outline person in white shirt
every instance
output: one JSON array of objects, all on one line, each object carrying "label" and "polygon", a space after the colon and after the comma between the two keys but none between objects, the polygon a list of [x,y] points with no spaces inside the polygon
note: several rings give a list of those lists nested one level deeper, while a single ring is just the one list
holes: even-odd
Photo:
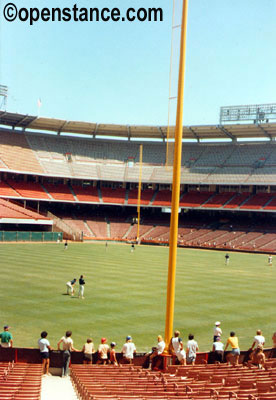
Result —
[{"label": "person in white shirt", "polygon": [[215,354],[215,361],[222,363],[223,361],[224,349],[224,345],[221,341],[221,338],[218,336],[213,344],[213,346],[212,350]]},{"label": "person in white shirt", "polygon": [[165,348],[165,343],[161,335],[158,335],[157,339],[158,341],[157,346],[153,348],[152,349],[152,353],[150,355],[149,360],[150,368],[152,363],[152,362],[154,358],[162,354]]},{"label": "person in white shirt", "polygon": [[82,351],[84,354],[83,363],[86,364],[92,364],[93,358],[93,353],[95,353],[95,350],[93,342],[91,338],[87,338],[87,342],[84,345],[82,349]]},{"label": "person in white shirt", "polygon": [[256,335],[254,338],[254,341],[251,347],[251,349],[252,351],[256,344],[256,347],[260,345],[263,347],[265,343],[265,339],[263,335],[262,336],[262,332],[261,330],[257,330]]},{"label": "person in white shirt", "polygon": [[194,335],[190,334],[189,333],[186,351],[187,357],[186,355],[187,363],[190,364],[195,365],[196,355],[196,353],[199,349],[198,344],[194,339]]},{"label": "person in white shirt", "polygon": [[52,349],[48,340],[46,339],[48,334],[46,331],[42,331],[44,332],[41,332],[41,337],[38,341],[38,345],[42,359],[42,366],[43,374],[46,375],[51,375],[49,372],[50,359],[49,358],[49,350],[53,350]]},{"label": "person in white shirt", "polygon": [[125,362],[130,364],[133,362],[134,354],[136,353],[136,349],[135,345],[132,341],[132,337],[131,336],[127,336],[126,338],[126,342],[123,346],[122,350],[121,351],[123,355],[123,358]]},{"label": "person in white shirt", "polygon": [[176,356],[178,360],[181,365],[186,365],[186,353],[185,353],[182,339],[180,337],[180,333],[179,331],[175,331],[174,333],[174,337],[171,339],[170,344],[170,350],[172,354]]},{"label": "person in white shirt", "polygon": [[215,321],[214,334],[213,339],[213,343],[216,342],[217,337],[221,337],[222,333],[222,331],[220,327],[220,323],[221,324],[218,320],[216,323]]},{"label": "person in white shirt", "polygon": [[60,340],[57,345],[58,346],[58,350],[60,350],[60,346],[62,342],[63,348],[63,360],[62,377],[64,377],[68,376],[69,372],[69,367],[71,356],[71,352],[74,351],[79,351],[73,347],[73,341],[71,337],[72,333],[71,331],[66,331],[65,336],[63,336]]},{"label": "person in white shirt", "polygon": [[107,339],[105,338],[101,338],[101,343],[98,348],[98,359],[97,364],[106,364],[108,361],[108,356],[109,346],[107,343]]}]

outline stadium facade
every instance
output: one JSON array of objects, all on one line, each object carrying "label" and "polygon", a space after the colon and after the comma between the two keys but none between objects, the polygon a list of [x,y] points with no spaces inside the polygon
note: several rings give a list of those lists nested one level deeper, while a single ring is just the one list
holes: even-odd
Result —
[{"label": "stadium facade", "polygon": [[[45,214],[54,221],[53,226],[63,231],[66,237],[74,239],[99,239],[134,240],[137,234],[136,213],[139,172],[139,146],[143,142],[142,191],[141,201],[142,215],[140,238],[142,242],[167,244],[169,239],[169,217],[163,211],[169,209],[171,197],[172,167],[166,166],[166,127],[109,125],[34,117],[0,111],[0,169],[1,175],[0,192],[1,198]],[[276,123],[258,124],[212,125],[183,127],[183,146],[181,174],[179,245],[271,252],[276,251],[276,231],[274,227],[276,204]],[[5,223],[2,218],[2,230]]]}]

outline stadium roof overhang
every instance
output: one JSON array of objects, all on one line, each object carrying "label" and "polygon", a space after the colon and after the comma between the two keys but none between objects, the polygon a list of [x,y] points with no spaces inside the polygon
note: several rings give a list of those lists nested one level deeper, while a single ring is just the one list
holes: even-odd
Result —
[{"label": "stadium roof overhang", "polygon": [[[19,128],[26,130],[31,129],[37,131],[47,131],[54,132],[58,134],[62,133],[77,134],[96,136],[112,136],[120,138],[163,139],[167,136],[167,126],[142,126],[130,125],[100,124],[88,122],[69,121],[58,119],[31,116],[27,115],[0,111],[0,125],[10,126],[14,129]],[[264,124],[247,124],[223,125],[209,125],[187,126],[183,126],[183,139],[194,139],[198,140],[207,139],[225,139],[264,138],[272,139],[276,137],[276,123],[266,123]],[[170,137],[174,136],[174,127],[170,128]]]}]

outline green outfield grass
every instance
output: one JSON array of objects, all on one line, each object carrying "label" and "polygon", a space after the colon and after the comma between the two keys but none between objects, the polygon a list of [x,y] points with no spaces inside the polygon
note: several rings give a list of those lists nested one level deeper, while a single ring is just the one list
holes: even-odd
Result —
[{"label": "green outfield grass", "polygon": [[[0,326],[9,323],[14,339],[14,345],[18,347],[35,347],[42,330],[48,330],[51,345],[55,347],[57,342],[66,330],[72,330],[75,347],[80,349],[88,336],[92,336],[96,347],[102,336],[107,337],[109,341],[117,341],[119,351],[126,335],[132,335],[138,351],[146,351],[155,344],[157,335],[164,333],[168,255],[168,248],[162,247],[140,246],[131,254],[129,245],[108,244],[107,252],[104,244],[69,244],[68,250],[64,251],[63,244],[0,244],[1,268],[1,288],[0,295],[1,303]],[[212,339],[214,322],[218,320],[222,321],[223,341],[225,342],[230,330],[234,330],[239,338],[241,349],[247,349],[252,344],[256,329],[261,328],[266,339],[267,346],[272,346],[271,335],[276,330],[275,315],[276,259],[273,267],[268,267],[266,255],[238,253],[230,253],[230,264],[227,268],[224,264],[224,252],[184,249],[179,249],[178,253],[174,328],[180,330],[182,338],[186,341],[187,335],[193,333],[202,351],[210,350]],[[65,295],[67,281],[78,277],[84,273],[86,281],[85,299],[71,298]]]}]

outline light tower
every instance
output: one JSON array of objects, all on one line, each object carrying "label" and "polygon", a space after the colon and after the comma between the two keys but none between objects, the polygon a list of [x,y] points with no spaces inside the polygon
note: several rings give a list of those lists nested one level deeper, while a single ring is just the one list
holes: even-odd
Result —
[{"label": "light tower", "polygon": [[4,85],[1,85],[0,83],[0,109],[5,110],[6,110],[7,103],[8,91],[8,87]]}]

